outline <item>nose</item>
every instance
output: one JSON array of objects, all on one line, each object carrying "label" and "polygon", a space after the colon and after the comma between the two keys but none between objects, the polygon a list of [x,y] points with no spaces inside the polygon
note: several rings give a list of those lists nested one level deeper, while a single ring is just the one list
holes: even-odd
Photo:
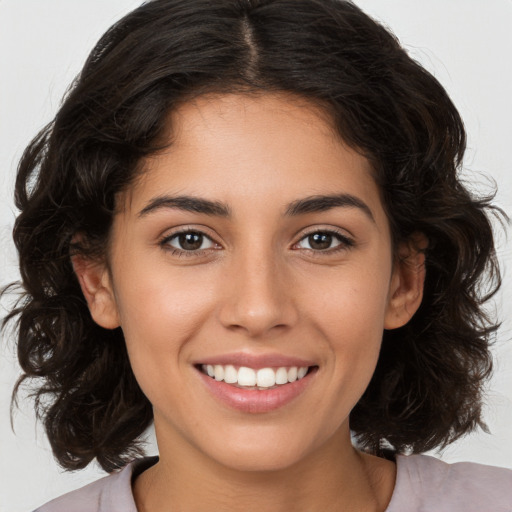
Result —
[{"label": "nose", "polygon": [[237,330],[252,338],[264,337],[291,327],[295,324],[299,316],[293,296],[292,281],[284,263],[280,263],[270,250],[267,254],[255,254],[239,256],[231,267],[229,272],[225,277],[223,288],[224,299],[220,308],[219,317],[224,327],[230,330]]}]

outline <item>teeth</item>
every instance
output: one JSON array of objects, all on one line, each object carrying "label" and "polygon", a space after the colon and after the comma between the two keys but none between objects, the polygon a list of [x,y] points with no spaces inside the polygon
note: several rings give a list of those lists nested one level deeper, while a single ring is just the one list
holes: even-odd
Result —
[{"label": "teeth", "polygon": [[289,382],[293,382],[298,379],[297,378],[298,372],[297,367],[290,367],[288,371],[288,380]]},{"label": "teeth", "polygon": [[269,388],[294,382],[303,378],[308,373],[308,367],[296,367],[262,368],[257,370],[247,367],[241,367],[237,370],[234,365],[202,365],[202,371],[217,381],[223,381],[229,384],[234,384],[245,387]]},{"label": "teeth", "polygon": [[251,387],[256,385],[256,373],[253,369],[245,367],[240,367],[238,374],[238,384],[242,386],[246,386]]},{"label": "teeth", "polygon": [[258,387],[264,387],[266,388],[274,386],[276,382],[276,375],[274,371],[270,368],[264,368],[258,370],[256,376],[257,383]]},{"label": "teeth", "polygon": [[278,385],[286,384],[288,381],[288,372],[286,368],[282,367],[280,367],[276,372],[275,383]]},{"label": "teeth", "polygon": [[227,365],[224,370],[224,381],[227,383],[237,383],[238,379],[238,372],[235,368],[235,367],[231,365]]},{"label": "teeth", "polygon": [[224,367],[220,365],[215,365],[214,368],[214,376],[215,380],[220,381],[224,380]]}]

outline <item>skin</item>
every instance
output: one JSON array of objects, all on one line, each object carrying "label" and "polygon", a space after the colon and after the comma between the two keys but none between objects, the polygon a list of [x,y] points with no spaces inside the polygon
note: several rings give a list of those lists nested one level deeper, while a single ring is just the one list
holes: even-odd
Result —
[{"label": "skin", "polygon": [[[424,275],[423,256],[410,244],[402,244],[393,255],[389,225],[369,162],[334,135],[328,120],[310,103],[281,93],[257,96],[205,96],[182,106],[169,117],[170,148],[144,162],[144,175],[119,198],[119,210],[114,219],[107,264],[75,258],[74,265],[95,322],[107,328],[122,327],[135,377],[152,404],[161,461],[140,475],[133,484],[138,510],[297,511],[385,511],[394,487],[395,467],[391,462],[361,454],[351,446],[348,417],[370,381],[377,362],[383,330],[403,326],[420,306]],[[287,355],[313,361],[317,369],[302,394],[278,410],[257,414],[234,410],[214,398],[205,386],[195,365],[198,361],[232,352]],[[155,205],[154,199],[184,195],[223,203],[230,209],[229,217]],[[290,216],[285,214],[290,204],[310,196],[348,194],[361,203]],[[173,235],[181,229],[204,232],[202,250],[186,252]],[[328,249],[318,249],[307,236],[334,230]]]}]

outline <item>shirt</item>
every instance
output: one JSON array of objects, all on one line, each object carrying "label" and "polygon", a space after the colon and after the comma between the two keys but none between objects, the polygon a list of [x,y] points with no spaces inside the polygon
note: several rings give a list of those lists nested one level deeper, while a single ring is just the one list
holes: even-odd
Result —
[{"label": "shirt", "polygon": [[[512,470],[467,462],[449,464],[432,457],[424,455],[399,456],[396,460],[397,464],[397,477],[394,491],[390,502],[385,512],[512,512]],[[37,509],[35,512],[137,512],[132,490],[132,481],[134,477],[157,462],[157,456],[139,459],[128,465],[122,470],[62,496]]]}]

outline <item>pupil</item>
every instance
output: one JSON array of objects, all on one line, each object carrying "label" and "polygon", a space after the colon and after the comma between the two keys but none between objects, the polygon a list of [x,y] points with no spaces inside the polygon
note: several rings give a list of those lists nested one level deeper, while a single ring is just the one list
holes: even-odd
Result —
[{"label": "pupil", "polygon": [[309,236],[309,242],[310,246],[314,249],[327,249],[331,246],[332,240],[332,235],[325,233],[316,233]]},{"label": "pupil", "polygon": [[179,243],[181,247],[185,250],[194,250],[199,249],[202,244],[202,240],[203,236],[198,233],[187,233],[179,235]]}]

